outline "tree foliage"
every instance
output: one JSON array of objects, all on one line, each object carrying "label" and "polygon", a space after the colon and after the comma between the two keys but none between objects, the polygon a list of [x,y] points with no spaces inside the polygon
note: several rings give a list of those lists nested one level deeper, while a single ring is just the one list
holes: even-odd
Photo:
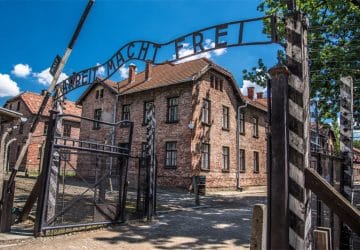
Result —
[{"label": "tree foliage", "polygon": [[[360,18],[360,9],[356,1],[346,0],[311,0],[303,1],[297,0],[296,3],[298,9],[306,14],[309,20],[308,43],[310,74],[310,83],[311,97],[317,97],[319,106],[319,115],[322,121],[329,119],[335,120],[339,111],[339,99],[340,93],[339,82],[340,76],[352,76],[354,80],[354,85],[355,89],[354,94],[354,112],[360,112]],[[275,14],[282,20],[289,14],[286,5],[286,1],[268,0],[263,0],[257,8],[267,15]],[[264,64],[260,58],[258,64],[249,71],[244,69],[244,79],[254,81],[261,86],[265,86],[267,77],[267,68]],[[285,44],[285,22],[280,20],[277,26],[280,44]],[[263,32],[269,34],[270,28],[270,23],[265,23]],[[284,61],[284,54],[283,52],[278,55],[280,61]]]}]

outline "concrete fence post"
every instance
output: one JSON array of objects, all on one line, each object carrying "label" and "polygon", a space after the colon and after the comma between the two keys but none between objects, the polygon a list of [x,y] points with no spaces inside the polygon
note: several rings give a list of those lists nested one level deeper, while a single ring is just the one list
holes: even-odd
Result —
[{"label": "concrete fence post", "polygon": [[262,204],[255,204],[253,210],[252,226],[251,235],[250,249],[253,250],[266,250],[267,234],[266,235],[267,221],[267,212],[266,205]]}]

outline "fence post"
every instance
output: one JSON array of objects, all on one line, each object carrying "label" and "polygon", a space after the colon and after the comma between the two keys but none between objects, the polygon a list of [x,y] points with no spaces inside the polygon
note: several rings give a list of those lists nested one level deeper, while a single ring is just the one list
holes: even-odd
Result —
[{"label": "fence post", "polygon": [[289,73],[288,69],[284,66],[279,66],[268,70],[271,77],[271,121],[276,121],[276,124],[270,124],[271,136],[271,152],[269,152],[271,155],[269,171],[270,176],[269,191],[269,202],[268,217],[268,249],[287,249],[289,245],[288,220],[288,181],[287,158],[287,146],[288,142],[287,123],[287,101],[288,103],[287,89]]},{"label": "fence post", "polygon": [[293,10],[286,20],[286,37],[287,41],[286,52],[287,58],[286,67],[277,67],[270,70],[271,79],[271,121],[277,121],[271,125],[271,146],[272,144],[270,167],[270,197],[268,218],[269,222],[269,249],[311,249],[310,236],[311,222],[310,199],[310,190],[305,188],[304,169],[309,167],[310,148],[309,117],[309,80],[307,48],[307,20],[304,15]]},{"label": "fence post", "polygon": [[255,204],[253,209],[252,226],[251,234],[250,247],[251,250],[266,250],[266,238],[267,218],[266,205],[262,204]]},{"label": "fence post", "polygon": [[286,64],[290,72],[288,84],[288,110],[289,114],[288,121],[288,127],[289,139],[288,148],[289,176],[288,180],[289,190],[289,208],[288,212],[289,220],[289,246],[294,249],[311,249],[311,231],[311,213],[310,208],[311,194],[310,190],[305,188],[304,181],[304,169],[309,167],[310,161],[310,135],[309,128],[310,124],[309,115],[309,72],[308,67],[307,36],[308,20],[303,14],[294,10],[287,20],[286,25],[287,46],[286,49],[287,60]]},{"label": "fence post", "polygon": [[[340,77],[341,84],[340,89],[340,148],[342,159],[341,165],[340,186],[340,192],[345,198],[351,202],[351,194],[353,186],[352,175],[352,150],[353,108],[353,81],[351,77]],[[352,249],[352,242],[351,231],[349,227],[342,222],[340,222],[341,233],[340,234],[340,249]]]}]

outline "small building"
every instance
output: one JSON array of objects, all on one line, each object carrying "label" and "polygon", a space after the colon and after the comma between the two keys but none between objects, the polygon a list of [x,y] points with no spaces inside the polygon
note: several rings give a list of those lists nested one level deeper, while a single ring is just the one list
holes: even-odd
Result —
[{"label": "small building", "polygon": [[[22,146],[24,145],[30,131],[31,123],[34,119],[40,107],[44,97],[44,93],[40,94],[29,92],[24,92],[6,101],[4,107],[14,112],[22,113],[23,118],[26,118],[26,122],[22,122],[13,130],[9,136],[9,140],[15,137],[17,140],[9,146],[8,155],[6,155],[7,163],[6,169],[9,170],[14,166],[21,150]],[[40,118],[25,156],[22,163],[19,168],[20,171],[24,171],[30,173],[39,174],[45,139],[48,131],[49,110],[51,109],[51,98],[46,106],[42,116]],[[63,133],[74,138],[79,138],[80,120],[69,119],[65,118],[62,123]],[[64,113],[77,115],[81,115],[81,108],[73,102],[66,100],[64,106]],[[8,123],[3,123],[1,127],[5,128],[11,125]],[[77,162],[76,158],[70,160],[75,163]]]},{"label": "small building", "polygon": [[[206,188],[215,188],[234,189],[257,185],[266,185],[266,101],[261,94],[255,98],[254,89],[250,88],[248,97],[243,96],[232,74],[227,70],[207,59],[202,58],[196,60],[175,64],[168,63],[156,66],[147,63],[145,71],[136,74],[136,65],[129,66],[129,77],[118,83],[108,80],[98,82],[91,85],[76,102],[82,105],[82,116],[109,122],[123,120],[129,120],[134,122],[133,138],[131,151],[133,155],[142,155],[145,149],[146,141],[146,122],[145,118],[150,104],[155,104],[156,134],[155,143],[157,162],[157,182],[159,186],[166,186],[190,188],[193,176],[197,175],[206,176]],[[80,132],[80,140],[101,140],[108,137],[110,130],[99,124],[95,126],[82,122]],[[79,161],[77,170],[84,173],[89,166]],[[129,176],[136,176],[137,170],[133,165],[129,170]],[[121,137],[117,133],[116,138]]]}]

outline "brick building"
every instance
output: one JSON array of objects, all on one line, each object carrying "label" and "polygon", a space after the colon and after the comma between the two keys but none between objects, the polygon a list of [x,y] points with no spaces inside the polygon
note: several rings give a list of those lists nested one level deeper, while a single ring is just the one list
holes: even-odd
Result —
[{"label": "brick building", "polygon": [[[7,169],[11,169],[15,164],[16,160],[27,137],[30,129],[30,124],[36,116],[45,95],[29,92],[24,92],[10,99],[5,103],[4,107],[8,109],[16,111],[22,114],[28,120],[25,122],[18,125],[11,133],[8,137],[8,140],[16,138],[15,142],[9,145],[8,155],[6,156],[7,160]],[[44,143],[48,129],[49,111],[51,107],[51,98],[46,106],[43,115],[41,116],[34,133],[26,154],[22,163],[20,166],[20,171],[24,171],[36,174],[39,172],[40,168],[44,145]],[[62,125],[63,133],[74,138],[78,138],[79,136],[80,121],[76,119],[64,118]],[[65,101],[64,108],[65,108],[64,113],[74,114],[75,115],[81,115],[81,108],[75,105],[75,103],[70,101]],[[76,164],[77,160],[75,156],[71,156],[69,160]],[[3,131],[9,124],[3,123],[1,131]]]},{"label": "brick building", "polygon": [[[266,184],[266,100],[259,94],[258,99],[254,99],[254,89],[250,88],[248,98],[242,95],[234,78],[230,72],[209,60],[204,58],[182,63],[153,66],[148,62],[143,72],[136,74],[135,64],[129,67],[129,78],[117,83],[108,80],[92,84],[77,101],[82,105],[82,116],[109,122],[123,120],[130,120],[134,122],[133,139],[131,151],[135,155],[141,155],[146,145],[146,130],[145,117],[149,103],[153,103],[155,107],[156,124],[156,136],[155,143],[158,166],[158,186],[173,186],[190,188],[193,175],[206,175],[206,187],[233,189],[248,186]],[[88,123],[81,125],[80,140],[86,140],[107,138],[111,129],[100,126],[92,126]],[[137,170],[131,166],[129,172],[136,175]],[[115,143],[119,142],[120,135],[117,131],[115,138]],[[79,171],[87,167],[79,162],[78,167]]]}]

